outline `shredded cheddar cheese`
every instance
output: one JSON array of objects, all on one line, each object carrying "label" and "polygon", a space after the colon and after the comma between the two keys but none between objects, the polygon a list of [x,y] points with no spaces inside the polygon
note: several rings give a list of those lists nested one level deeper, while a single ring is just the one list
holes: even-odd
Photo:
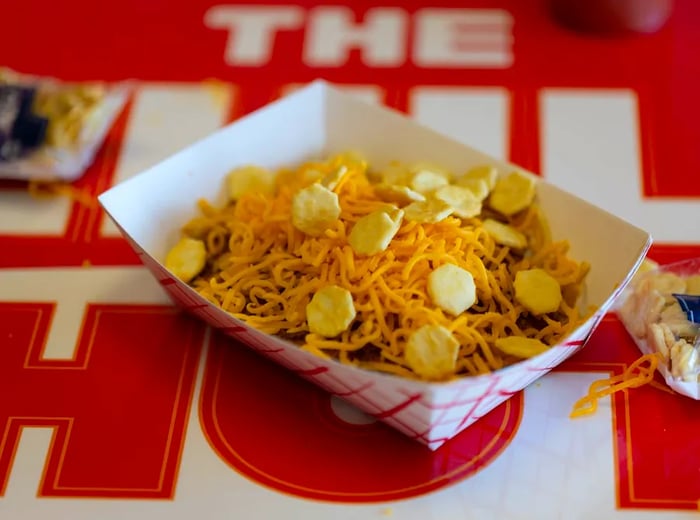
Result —
[{"label": "shredded cheddar cheese", "polygon": [[[368,217],[386,212],[399,214],[397,193],[413,193],[400,189],[386,189],[388,175],[369,171],[368,165],[358,158],[341,155],[324,162],[312,162],[276,174],[274,193],[248,191],[219,209],[204,200],[199,201],[200,214],[183,227],[183,237],[202,241],[206,249],[206,266],[189,283],[203,297],[254,328],[298,343],[302,349],[340,362],[412,378],[438,380],[492,372],[521,360],[496,348],[497,339],[516,335],[537,340],[548,346],[554,345],[583,322],[576,304],[589,266],[567,257],[568,243],[550,241],[544,218],[535,203],[510,216],[482,215],[461,219],[449,210],[425,219],[396,218],[386,231],[378,224],[367,225]],[[355,312],[350,322],[333,337],[308,326],[307,310],[315,294],[332,285],[350,294]],[[557,310],[537,316],[532,315],[514,296],[514,280],[518,271],[541,269],[561,286],[562,300]],[[441,343],[457,350],[454,362],[442,364],[449,369],[416,371],[406,355],[408,343],[425,326],[438,327],[450,336]],[[473,304],[448,310],[430,294],[441,286],[429,283],[431,273],[447,263],[472,276],[476,294]],[[495,239],[483,225],[485,218],[498,218],[527,239],[528,248],[512,248]],[[318,213],[329,197],[327,190],[337,197],[339,214],[324,213],[321,226],[312,226],[312,234],[299,227],[299,215]],[[358,233],[375,233],[370,246],[357,251]],[[312,195],[301,205],[297,193],[313,194],[314,190],[324,192],[318,202]],[[450,206],[425,190],[426,201]],[[330,173],[334,183],[321,186]],[[404,204],[420,204],[407,196]],[[332,175],[343,166],[343,176]]]},{"label": "shredded cheddar cheese", "polygon": [[629,388],[636,388],[652,382],[655,371],[658,365],[659,357],[656,353],[642,355],[621,374],[607,378],[595,381],[589,387],[588,394],[580,399],[574,405],[570,417],[575,418],[593,414],[597,411],[598,402],[600,399]]},{"label": "shredded cheddar cheese", "polygon": [[78,203],[87,207],[97,207],[97,200],[89,193],[86,190],[78,188],[68,183],[55,181],[56,182],[39,181],[33,180],[28,182],[28,191],[31,197],[38,199],[43,199],[59,197],[66,197],[73,200]]}]

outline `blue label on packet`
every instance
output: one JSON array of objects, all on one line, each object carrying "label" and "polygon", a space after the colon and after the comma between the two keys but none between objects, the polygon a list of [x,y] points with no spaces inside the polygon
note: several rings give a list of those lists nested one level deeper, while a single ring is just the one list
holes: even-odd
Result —
[{"label": "blue label on packet", "polygon": [[696,324],[700,324],[700,295],[674,294],[673,295],[676,299],[683,310],[687,315],[689,321]]},{"label": "blue label on packet", "polygon": [[0,85],[0,161],[6,161],[18,158],[26,151],[40,146],[45,137],[48,120],[33,114],[31,108],[35,93],[35,89],[28,87],[13,85]]}]

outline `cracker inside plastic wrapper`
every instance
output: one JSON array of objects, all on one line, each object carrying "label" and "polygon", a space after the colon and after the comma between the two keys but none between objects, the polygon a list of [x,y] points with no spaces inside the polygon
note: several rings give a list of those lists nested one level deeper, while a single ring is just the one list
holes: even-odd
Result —
[{"label": "cracker inside plastic wrapper", "polygon": [[[81,177],[93,161],[114,122],[127,101],[131,88],[128,82],[109,84],[102,82],[65,82],[52,78],[23,74],[0,66],[0,88],[16,88],[25,93],[30,91],[33,98],[30,107],[22,107],[23,111],[30,110],[32,118],[48,120],[48,125],[39,144],[14,157],[0,160],[0,178],[27,181],[73,181]],[[5,119],[14,118],[14,114],[7,114],[7,106],[4,115]],[[3,111],[0,106],[0,120]],[[5,140],[5,146],[12,144]]]},{"label": "cracker inside plastic wrapper", "polygon": [[648,269],[638,274],[623,293],[617,312],[623,324],[643,354],[659,353],[658,369],[668,386],[677,392],[700,401],[700,312],[700,257]]}]

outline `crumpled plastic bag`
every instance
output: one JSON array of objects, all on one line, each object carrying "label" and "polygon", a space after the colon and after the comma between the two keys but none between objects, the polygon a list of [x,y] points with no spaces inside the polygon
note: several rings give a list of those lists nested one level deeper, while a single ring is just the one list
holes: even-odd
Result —
[{"label": "crumpled plastic bag", "polygon": [[638,274],[622,294],[616,310],[623,324],[643,354],[657,353],[660,357],[658,367],[668,386],[679,393],[700,401],[700,257],[657,267]]},{"label": "crumpled plastic bag", "polygon": [[0,178],[28,181],[73,181],[80,177],[92,163],[108,132],[127,101],[131,88],[128,82],[110,85],[100,82],[65,83],[52,78],[25,75],[5,68],[0,68]]}]

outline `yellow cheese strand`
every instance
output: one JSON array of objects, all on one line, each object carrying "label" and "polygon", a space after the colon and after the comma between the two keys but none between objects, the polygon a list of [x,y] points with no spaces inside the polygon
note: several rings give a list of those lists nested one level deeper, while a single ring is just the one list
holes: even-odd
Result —
[{"label": "yellow cheese strand", "polygon": [[[607,378],[595,381],[589,387],[588,394],[580,399],[574,405],[570,417],[575,418],[596,413],[599,399],[603,398],[628,388],[636,388],[652,382],[659,361],[659,357],[657,353],[643,355],[636,360],[621,374]],[[647,366],[643,365],[648,362]]]},{"label": "yellow cheese strand", "polygon": [[97,207],[97,199],[87,191],[76,187],[68,183],[55,181],[44,181],[30,180],[27,187],[30,196],[38,200],[59,197],[66,197],[73,200],[78,203],[87,207]]}]

